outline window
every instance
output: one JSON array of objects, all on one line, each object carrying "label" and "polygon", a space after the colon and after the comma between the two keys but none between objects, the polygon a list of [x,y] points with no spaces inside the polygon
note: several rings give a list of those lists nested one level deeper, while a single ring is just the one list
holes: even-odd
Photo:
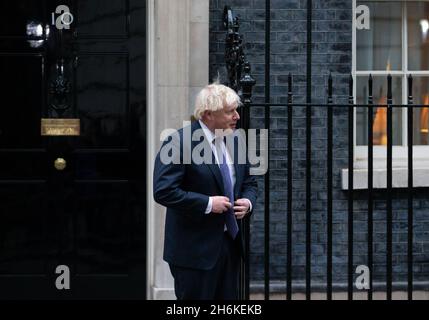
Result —
[{"label": "window", "polygon": [[[356,19],[353,19],[353,59],[352,70],[354,78],[355,102],[359,104],[366,104],[368,99],[368,77],[372,73],[373,81],[373,92],[374,104],[385,105],[387,101],[387,75],[392,74],[393,104],[407,104],[407,77],[410,73],[413,77],[413,96],[415,104],[426,104],[428,108],[415,108],[413,121],[414,129],[414,165],[417,170],[426,168],[429,176],[429,6],[429,0],[423,1],[375,0],[367,1],[353,0],[354,17],[358,16],[356,8],[362,5],[369,9],[369,28],[357,28]],[[407,108],[393,108],[393,148],[394,168],[407,168]],[[374,169],[386,169],[387,137],[386,108],[379,107],[374,109],[373,129],[374,133]],[[363,169],[367,168],[367,146],[368,142],[367,129],[367,108],[356,108],[355,145],[355,167]],[[406,186],[406,181],[399,185]]]}]

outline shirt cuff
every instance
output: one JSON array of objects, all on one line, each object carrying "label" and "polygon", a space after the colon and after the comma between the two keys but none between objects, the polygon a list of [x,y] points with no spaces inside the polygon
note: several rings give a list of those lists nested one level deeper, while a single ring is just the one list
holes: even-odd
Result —
[{"label": "shirt cuff", "polygon": [[209,214],[212,210],[212,197],[209,197],[209,199],[207,207],[205,211],[205,214]]}]

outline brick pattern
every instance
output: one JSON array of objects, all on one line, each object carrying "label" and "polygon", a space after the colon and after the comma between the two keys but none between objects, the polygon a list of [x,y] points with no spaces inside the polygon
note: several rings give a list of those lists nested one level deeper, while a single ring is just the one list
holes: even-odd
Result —
[{"label": "brick pattern", "polygon": [[[312,103],[322,103],[326,102],[327,80],[330,71],[334,79],[334,102],[347,104],[348,78],[351,70],[352,52],[352,2],[348,0],[313,0],[312,42]],[[306,31],[307,21],[306,0],[271,0],[271,72],[270,79],[271,103],[285,103],[287,98],[287,76],[290,71],[294,78],[294,102],[305,102],[306,86]],[[219,75],[222,83],[227,81],[224,59],[224,45],[225,33],[222,22],[223,7],[227,3],[240,17],[240,32],[244,35],[245,50],[257,83],[254,89],[253,102],[264,102],[265,38],[265,0],[210,0],[210,81]],[[285,107],[272,107],[270,115],[270,197],[270,275],[272,279],[284,280],[286,273],[287,140],[287,115]],[[312,233],[312,279],[316,282],[326,282],[327,225],[326,162],[327,131],[326,110],[319,107],[312,110]],[[334,108],[333,211],[333,282],[345,282],[347,278],[348,220],[347,194],[341,189],[341,169],[347,167],[348,129],[347,108]],[[306,195],[305,176],[306,154],[305,108],[295,106],[293,115],[293,280],[304,280],[305,276]],[[415,191],[414,248],[414,275],[416,281],[427,280],[429,275],[429,206],[428,193],[427,189]],[[393,205],[393,281],[407,281],[407,196],[404,190],[395,190]],[[255,282],[264,278],[264,188],[263,177],[259,177],[260,196],[256,205],[251,227],[251,277]],[[376,194],[374,213],[374,280],[384,281],[386,257],[385,250],[385,193],[381,191]],[[354,204],[354,265],[367,264],[367,192],[361,191],[356,194]],[[251,127],[264,128],[264,108],[253,107],[251,111]]]}]

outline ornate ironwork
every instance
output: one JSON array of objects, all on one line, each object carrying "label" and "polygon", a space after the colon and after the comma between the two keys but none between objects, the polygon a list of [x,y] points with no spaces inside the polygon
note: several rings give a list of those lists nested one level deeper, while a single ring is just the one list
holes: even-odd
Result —
[{"label": "ornate ironwork", "polygon": [[[232,10],[228,6],[224,6],[224,26],[227,31],[225,46],[225,59],[229,82],[228,86],[235,90],[238,94],[242,96],[242,100],[244,107],[239,109],[240,114],[239,127],[245,130],[249,129],[250,117],[250,110],[249,106],[251,102],[252,89],[256,82],[252,76],[250,64],[247,60],[243,48],[243,39],[239,32],[239,17],[234,18]],[[246,299],[249,295],[249,280],[250,276],[248,264],[243,262],[240,265],[240,282],[239,295],[241,299]],[[245,251],[246,261],[249,261],[250,225],[248,219],[242,219],[240,222],[243,240],[245,244]]]},{"label": "ornate ironwork", "polygon": [[224,7],[224,26],[227,30],[227,33],[225,43],[225,59],[228,76],[228,86],[235,90],[238,94],[243,96],[243,103],[251,103],[252,88],[256,82],[249,71],[251,71],[250,64],[247,60],[243,48],[243,38],[239,31],[240,26],[239,23],[239,17],[233,17],[233,11],[227,6]]},{"label": "ornate ironwork", "polygon": [[249,62],[245,60],[244,65],[244,73],[242,77],[239,82],[242,89],[242,93],[243,103],[246,104],[250,104],[251,102],[252,90],[253,87],[256,83],[255,79],[251,76],[251,67]]},{"label": "ornate ironwork", "polygon": [[49,92],[51,96],[51,107],[55,110],[60,114],[67,110],[70,106],[68,102],[68,94],[70,93],[71,89],[70,81],[65,77],[64,70],[64,61],[62,58],[59,65],[58,63],[56,67],[57,72],[57,76],[50,82]]}]

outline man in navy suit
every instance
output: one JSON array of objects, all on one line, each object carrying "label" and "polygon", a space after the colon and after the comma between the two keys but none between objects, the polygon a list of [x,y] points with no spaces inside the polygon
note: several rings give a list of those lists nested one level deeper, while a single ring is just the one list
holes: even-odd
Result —
[{"label": "man in navy suit", "polygon": [[[154,200],[167,208],[165,227],[164,260],[168,262],[175,282],[175,293],[178,300],[211,299],[222,299],[233,300],[238,298],[238,281],[240,260],[243,256],[243,240],[237,221],[250,216],[257,194],[257,184],[255,178],[249,174],[249,165],[246,158],[242,162],[238,161],[239,150],[236,139],[231,145],[226,140],[234,135],[239,115],[236,108],[241,104],[239,96],[231,89],[221,84],[211,84],[202,89],[196,99],[194,116],[197,120],[187,127],[181,129],[166,140],[156,158],[154,172]],[[203,157],[204,161],[196,160]],[[195,142],[195,136],[200,138]]]}]

